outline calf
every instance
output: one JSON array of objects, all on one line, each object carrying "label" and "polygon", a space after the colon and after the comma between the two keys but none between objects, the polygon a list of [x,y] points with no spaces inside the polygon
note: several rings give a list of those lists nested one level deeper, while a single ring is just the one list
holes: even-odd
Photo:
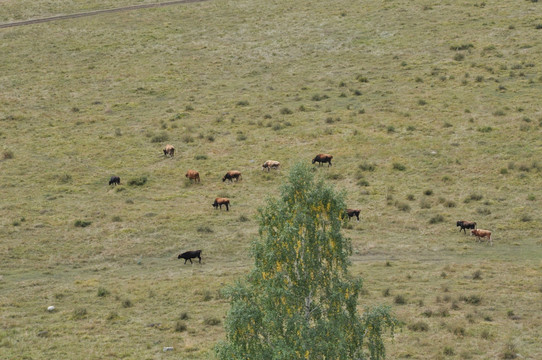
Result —
[{"label": "calf", "polygon": [[238,170],[234,170],[232,171],[228,171],[224,176],[222,180],[223,180],[223,183],[226,180],[230,180],[230,182],[232,182],[234,178],[237,181],[241,180],[241,172],[237,171]]},{"label": "calf", "polygon": [[175,152],[175,148],[172,145],[168,144],[167,144],[163,150],[165,156],[169,156],[173,157]]},{"label": "calf", "polygon": [[200,179],[199,172],[194,170],[188,170],[185,176],[186,177],[191,181],[194,180],[194,182],[200,182]]},{"label": "calf", "polygon": [[477,241],[481,241],[481,239],[487,237],[488,241],[488,243],[493,244],[491,236],[492,232],[488,230],[478,229],[472,229],[470,234],[477,237]]},{"label": "calf", "polygon": [[461,221],[457,221],[456,226],[460,227],[460,229],[459,231],[463,230],[466,235],[466,230],[464,229],[476,229],[476,222],[467,221],[459,220]]},{"label": "calf", "polygon": [[199,259],[199,263],[201,263],[201,251],[203,250],[198,250],[194,251],[188,251],[178,255],[178,259],[185,259],[184,265],[185,264],[188,259],[192,264],[192,258],[197,258]]},{"label": "calf", "polygon": [[322,163],[328,163],[328,167],[332,165],[331,161],[333,157],[332,155],[326,154],[319,154],[312,160],[312,164],[316,163],[314,162],[319,162],[319,165],[322,165]]},{"label": "calf", "polygon": [[271,168],[278,169],[280,165],[280,162],[272,160],[267,160],[262,166],[262,170],[266,169],[266,167],[268,172],[269,172]]},{"label": "calf", "polygon": [[110,180],[109,181],[109,185],[120,185],[120,177],[116,176],[111,176]]},{"label": "calf", "polygon": [[346,209],[346,212],[349,218],[349,220],[354,216],[356,216],[358,222],[360,221],[359,217],[361,209]]},{"label": "calf", "polygon": [[228,198],[216,198],[213,204],[211,205],[216,209],[218,209],[219,206],[221,210],[222,205],[224,205],[226,206],[226,210],[229,211],[230,201]]}]

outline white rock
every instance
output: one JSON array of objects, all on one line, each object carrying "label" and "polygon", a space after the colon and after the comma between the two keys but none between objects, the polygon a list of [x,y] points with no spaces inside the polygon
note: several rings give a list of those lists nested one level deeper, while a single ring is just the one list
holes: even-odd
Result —
[{"label": "white rock", "polygon": [[51,312],[55,310],[55,307],[53,306],[49,306],[47,309],[47,311]]},{"label": "white rock", "polygon": [[175,348],[171,347],[164,347],[163,350],[164,352],[169,351],[171,351]]}]

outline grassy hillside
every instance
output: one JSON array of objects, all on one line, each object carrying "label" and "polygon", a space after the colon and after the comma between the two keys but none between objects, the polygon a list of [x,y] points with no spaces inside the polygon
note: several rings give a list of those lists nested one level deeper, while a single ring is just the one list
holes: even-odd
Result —
[{"label": "grassy hillside", "polygon": [[[344,231],[353,241],[352,274],[363,276],[366,290],[359,308],[375,303],[391,304],[404,327],[388,344],[388,358],[436,359],[541,358],[542,315],[542,185],[542,117],[541,4],[534,1],[501,2],[358,1],[214,0],[200,3],[82,18],[0,30],[0,358],[138,358],[209,359],[215,342],[223,337],[222,321],[229,307],[219,290],[248,272],[252,263],[249,250],[258,233],[257,211],[269,196],[275,196],[292,163],[311,160],[319,151],[334,154],[333,167],[315,167],[315,173],[347,192],[348,206],[362,209],[362,222],[349,222]],[[7,1],[0,6],[0,21],[4,22],[147,2]],[[461,219],[477,221],[479,227],[494,231],[494,247],[477,243],[454,226]],[[203,264],[185,265],[175,258],[181,251],[203,249]],[[214,210],[211,204],[218,195],[232,198],[230,212]],[[261,172],[261,164],[269,158],[282,162],[281,171]],[[226,171],[237,169],[244,174],[240,183],[221,182]],[[184,176],[188,168],[200,171],[202,184],[191,185]],[[162,148],[169,142],[178,149],[174,158],[164,158]],[[107,185],[110,175],[121,176],[122,185],[114,188]]]}]

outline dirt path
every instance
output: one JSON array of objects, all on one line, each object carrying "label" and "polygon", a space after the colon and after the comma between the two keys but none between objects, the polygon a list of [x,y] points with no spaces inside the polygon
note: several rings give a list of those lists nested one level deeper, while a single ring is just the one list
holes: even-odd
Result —
[{"label": "dirt path", "polygon": [[38,19],[28,20],[8,23],[0,24],[0,28],[6,28],[27,25],[35,24],[54,21],[61,20],[78,18],[83,17],[94,16],[103,14],[119,12],[142,9],[163,7],[167,6],[190,3],[202,2],[207,0],[178,0],[174,1],[171,1],[159,3],[135,5],[117,8],[91,11],[80,13],[65,15],[61,15]]}]

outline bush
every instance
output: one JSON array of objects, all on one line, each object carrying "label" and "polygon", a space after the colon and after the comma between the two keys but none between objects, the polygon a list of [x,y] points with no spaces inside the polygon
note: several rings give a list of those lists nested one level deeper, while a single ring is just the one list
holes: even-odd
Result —
[{"label": "bush", "polygon": [[237,102],[237,106],[248,106],[249,104],[249,102],[245,100],[242,100]]},{"label": "bush", "polygon": [[481,274],[483,273],[479,270],[478,270],[474,272],[472,278],[475,280],[480,280],[482,279]]},{"label": "bush", "polygon": [[161,133],[157,135],[156,135],[151,138],[151,142],[154,143],[158,143],[165,142],[169,140],[169,135],[166,133]]},{"label": "bush", "polygon": [[433,195],[433,190],[429,189],[425,190],[423,193],[425,194],[423,195],[429,196]]},{"label": "bush", "polygon": [[197,232],[202,233],[212,233],[214,232],[213,229],[208,226],[201,226],[197,228]]},{"label": "bush", "polygon": [[482,300],[481,296],[477,295],[474,295],[466,296],[463,295],[459,297],[459,300],[472,305],[478,305],[480,304]]},{"label": "bush", "polygon": [[412,331],[420,332],[421,331],[428,331],[429,329],[429,325],[426,323],[422,321],[418,321],[418,322],[408,325],[408,328]]},{"label": "bush", "polygon": [[445,348],[444,346],[443,354],[447,356],[453,356],[455,353],[454,349],[452,347],[448,346],[446,346]]},{"label": "bush", "polygon": [[9,159],[13,159],[14,157],[14,153],[10,150],[4,150],[3,155],[3,159],[5,160]]},{"label": "bush", "polygon": [[208,318],[204,320],[204,323],[205,325],[214,326],[221,324],[221,320],[216,318]]},{"label": "bush", "polygon": [[393,164],[393,169],[395,170],[402,171],[406,170],[406,167],[402,164],[396,162],[394,163]]},{"label": "bush", "polygon": [[368,171],[372,172],[375,171],[376,167],[376,165],[375,163],[371,163],[365,162],[359,165],[358,164],[358,168],[363,171]]},{"label": "bush", "polygon": [[180,321],[177,321],[175,327],[175,332],[183,332],[187,330],[187,325]]},{"label": "bush", "polygon": [[207,155],[195,155],[195,160],[206,160],[208,159]]},{"label": "bush", "polygon": [[82,319],[86,317],[87,313],[87,312],[86,308],[78,308],[74,310],[73,317],[75,319]]},{"label": "bush", "polygon": [[443,215],[438,214],[430,219],[429,222],[431,224],[435,224],[444,222],[444,220],[445,220]]},{"label": "bush", "polygon": [[398,305],[403,305],[407,303],[407,302],[406,298],[402,295],[396,295],[394,299],[394,303]]},{"label": "bush", "polygon": [[189,318],[189,316],[187,312],[183,312],[183,314],[182,312],[179,318],[181,320],[188,320]]},{"label": "bush", "polygon": [[143,186],[147,181],[147,177],[145,176],[141,176],[139,177],[130,179],[128,182],[128,185],[133,186]]},{"label": "bush", "polygon": [[410,205],[406,203],[397,202],[396,205],[397,208],[402,211],[407,212],[411,210]]},{"label": "bush", "polygon": [[83,228],[88,226],[91,225],[92,222],[90,221],[81,220],[77,220],[74,222],[74,226],[77,227],[81,227]]},{"label": "bush", "polygon": [[110,294],[110,292],[106,289],[102,287],[99,287],[97,292],[97,296],[100,297],[104,297]]},{"label": "bush", "polygon": [[286,107],[285,107],[280,110],[280,114],[284,115],[288,115],[293,114],[293,111]]}]

